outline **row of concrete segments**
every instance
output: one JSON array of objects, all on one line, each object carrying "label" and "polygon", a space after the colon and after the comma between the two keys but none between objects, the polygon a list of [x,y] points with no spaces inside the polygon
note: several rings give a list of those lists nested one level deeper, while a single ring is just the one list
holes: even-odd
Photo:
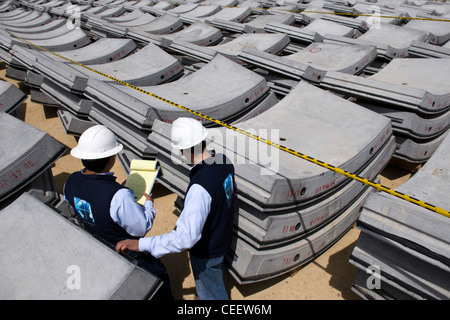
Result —
[{"label": "row of concrete segments", "polygon": [[[140,91],[117,83],[111,78],[116,78],[149,92],[331,164],[373,180],[393,156],[414,163],[423,163],[444,143],[449,124],[450,86],[448,78],[450,49],[443,44],[450,38],[450,30],[443,21],[409,20],[404,17],[443,18],[450,10],[449,6],[408,1],[377,1],[379,12],[393,17],[378,23],[380,27],[368,28],[374,17],[352,17],[324,13],[366,13],[374,4],[361,1],[315,1],[282,5],[272,1],[256,2],[219,1],[210,2],[180,1],[176,5],[163,1],[157,3],[143,0],[137,2],[103,1],[91,3],[55,1],[49,2],[4,2],[0,18],[3,31],[0,35],[0,56],[8,66],[7,76],[24,81],[31,89],[31,98],[44,104],[55,106],[68,133],[78,135],[95,123],[105,124],[115,132],[126,148],[118,157],[128,172],[131,159],[159,159],[166,173],[159,181],[179,196],[179,209],[187,186],[189,169],[170,148],[170,123],[180,116],[191,116],[200,120],[209,128],[209,147],[225,154],[235,163],[239,205],[236,214],[234,242],[227,259],[231,273],[239,283],[251,283],[280,275],[313,259],[340,238],[357,220],[367,198],[377,198],[370,188],[316,165],[205,120]],[[5,176],[14,174],[18,161],[44,149],[37,141],[25,147],[19,134],[15,141],[5,145],[5,154],[17,154],[1,169]],[[423,195],[423,200],[447,207],[433,191]],[[19,181],[18,187],[0,194],[3,201],[25,185]],[[444,158],[442,163],[441,182],[446,180],[448,163]],[[47,166],[56,159],[61,151],[49,151]],[[89,68],[69,62],[41,49],[47,49]],[[13,114],[15,105],[1,111]],[[449,188],[443,183],[438,190],[444,192]],[[410,205],[401,199],[399,206]],[[91,70],[93,69],[109,76],[105,77]],[[437,215],[422,209],[433,218]],[[408,56],[413,59],[396,59]]]}]

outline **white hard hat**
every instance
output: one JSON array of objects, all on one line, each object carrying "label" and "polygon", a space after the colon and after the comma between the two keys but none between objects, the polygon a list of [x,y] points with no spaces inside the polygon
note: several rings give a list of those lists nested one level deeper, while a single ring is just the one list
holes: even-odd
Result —
[{"label": "white hard hat", "polygon": [[192,147],[198,144],[204,140],[208,134],[206,129],[202,125],[200,122],[192,118],[181,117],[183,118],[179,118],[173,122],[171,132],[172,147],[179,150],[183,149],[187,149]]},{"label": "white hard hat", "polygon": [[116,154],[122,150],[123,145],[118,142],[115,135],[106,126],[100,125],[96,125],[84,131],[80,138],[77,146],[71,150],[71,155],[77,158],[86,160],[106,158]]}]

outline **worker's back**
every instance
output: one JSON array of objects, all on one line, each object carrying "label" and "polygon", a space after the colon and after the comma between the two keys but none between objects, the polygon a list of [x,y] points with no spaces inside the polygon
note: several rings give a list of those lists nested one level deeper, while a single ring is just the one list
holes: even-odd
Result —
[{"label": "worker's back", "polygon": [[225,254],[231,243],[233,223],[234,206],[236,189],[234,171],[234,167],[226,157],[222,154],[212,155],[212,156],[198,164],[191,170],[188,191],[193,184],[199,184],[208,192],[212,199],[210,212],[203,228],[202,237],[190,251],[190,254],[202,258],[211,258],[221,256]]}]

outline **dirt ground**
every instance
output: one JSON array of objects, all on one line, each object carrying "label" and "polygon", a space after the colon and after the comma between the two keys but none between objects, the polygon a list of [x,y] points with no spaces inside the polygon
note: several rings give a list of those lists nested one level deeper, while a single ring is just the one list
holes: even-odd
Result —
[{"label": "dirt ground", "polygon": [[[343,237],[324,253],[311,262],[288,273],[275,278],[252,284],[240,285],[228,274],[227,279],[231,300],[357,300],[361,299],[350,289],[358,269],[348,262],[349,257],[361,232],[354,226]],[[17,117],[39,129],[47,132],[70,150],[77,144],[75,137],[66,134],[54,107],[49,107],[34,103],[28,98],[22,106],[17,109]],[[195,300],[195,285],[187,253],[183,252],[178,254],[172,254],[161,258],[168,270],[172,285],[173,294],[176,299]],[[173,206],[177,196],[158,183],[154,189],[153,194],[157,215],[152,229],[148,235],[155,235],[171,231],[176,224],[177,216]],[[52,170],[58,192],[62,193],[62,188],[66,180],[71,173],[82,168],[81,161],[72,157],[68,152],[57,160]],[[394,188],[408,180],[412,173],[408,171],[388,165],[380,176],[381,184]],[[119,161],[116,161],[114,170],[118,183],[126,180],[126,174]],[[0,78],[14,84],[29,95],[29,88],[21,83],[5,77],[5,66],[0,71]]]}]

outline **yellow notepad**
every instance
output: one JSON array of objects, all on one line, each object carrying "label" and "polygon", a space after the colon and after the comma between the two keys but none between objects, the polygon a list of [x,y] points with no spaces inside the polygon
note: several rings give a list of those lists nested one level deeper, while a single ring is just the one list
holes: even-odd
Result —
[{"label": "yellow notepad", "polygon": [[146,200],[145,196],[143,194],[144,192],[150,195],[156,178],[163,175],[162,169],[158,161],[144,160],[133,159],[130,164],[131,171],[127,179],[125,186],[129,188],[134,191],[137,203],[143,205]]}]

